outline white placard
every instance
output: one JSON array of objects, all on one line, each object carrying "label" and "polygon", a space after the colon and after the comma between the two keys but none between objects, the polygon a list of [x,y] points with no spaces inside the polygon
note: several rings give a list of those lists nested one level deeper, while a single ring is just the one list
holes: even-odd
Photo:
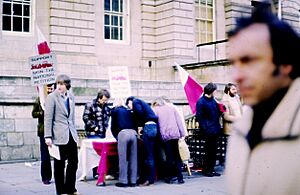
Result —
[{"label": "white placard", "polygon": [[114,98],[126,98],[130,96],[131,96],[131,91],[129,79],[128,68],[127,66],[113,66],[115,67],[110,67],[108,68],[109,74],[109,79],[111,96]]},{"label": "white placard", "polygon": [[55,83],[56,75],[56,66],[57,62],[55,54],[51,53],[47,54],[46,54],[30,57],[29,58],[29,63],[31,71],[31,83],[33,86],[50,84],[51,83]]}]

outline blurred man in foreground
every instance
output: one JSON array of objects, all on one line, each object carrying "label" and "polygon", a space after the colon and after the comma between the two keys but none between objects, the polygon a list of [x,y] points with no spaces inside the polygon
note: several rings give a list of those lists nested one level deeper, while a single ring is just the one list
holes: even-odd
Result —
[{"label": "blurred man in foreground", "polygon": [[229,33],[229,58],[234,66],[234,79],[239,86],[240,92],[245,104],[250,106],[248,109],[244,110],[242,118],[234,124],[233,132],[230,138],[228,149],[226,171],[227,180],[230,194],[242,195],[269,194],[275,195],[290,194],[300,194],[300,137],[299,139],[300,131],[300,60],[299,56],[300,46],[300,39],[296,32],[286,23],[280,20],[272,14],[270,7],[264,3],[254,11],[252,16],[248,18],[242,18],[238,20],[236,28]]}]

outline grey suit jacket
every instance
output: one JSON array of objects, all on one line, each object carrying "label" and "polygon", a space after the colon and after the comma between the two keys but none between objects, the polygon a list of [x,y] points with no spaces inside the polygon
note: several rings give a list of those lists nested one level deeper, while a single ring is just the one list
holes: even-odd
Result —
[{"label": "grey suit jacket", "polygon": [[47,96],[45,104],[44,127],[44,138],[52,138],[52,142],[56,145],[64,145],[68,143],[69,139],[69,133],[70,131],[76,143],[78,140],[77,131],[75,127],[75,113],[74,115],[75,107],[74,96],[68,91],[70,110],[69,115],[65,105],[65,101],[59,92],[59,91],[55,90],[55,91]]}]

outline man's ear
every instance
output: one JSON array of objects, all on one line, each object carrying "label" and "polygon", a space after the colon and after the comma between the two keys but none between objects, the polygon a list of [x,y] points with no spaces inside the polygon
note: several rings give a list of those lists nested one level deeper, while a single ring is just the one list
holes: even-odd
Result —
[{"label": "man's ear", "polygon": [[279,66],[279,71],[280,75],[285,76],[289,76],[289,75],[291,72],[293,67],[291,66],[293,65],[288,64],[284,64]]}]

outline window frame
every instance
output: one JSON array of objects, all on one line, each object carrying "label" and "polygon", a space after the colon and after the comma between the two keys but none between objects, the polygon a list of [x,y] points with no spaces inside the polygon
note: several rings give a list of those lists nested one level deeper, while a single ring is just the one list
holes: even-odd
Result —
[{"label": "window frame", "polygon": [[[215,9],[216,3],[215,5],[215,0],[200,0],[195,0],[195,35],[196,33],[195,39],[196,45],[199,44],[213,42],[215,39],[216,34],[215,31]],[[211,9],[212,9],[212,17],[211,20],[208,16],[208,10]],[[203,31],[201,28],[201,21],[203,21],[205,26],[205,28]],[[208,23],[211,23],[212,28],[211,31],[208,31]],[[201,9],[204,8],[205,10],[205,16],[202,16],[202,12]],[[210,1],[212,2],[212,6],[211,7],[208,3],[208,1]],[[212,39],[213,40],[209,40],[209,35],[211,35]],[[205,36],[205,41],[202,41],[202,37]],[[198,15],[196,15],[196,9],[198,9]],[[203,1],[206,3],[204,4],[202,4]]]},{"label": "window frame", "polygon": [[[32,35],[34,30],[33,25],[35,18],[34,7],[35,9],[35,0],[25,0],[27,2],[24,2],[24,0],[13,0],[11,2],[7,1],[7,3],[15,4],[19,4],[22,5],[22,14],[21,16],[16,16],[22,18],[22,31],[15,31],[13,29],[13,20],[14,16],[12,15],[3,14],[3,4],[6,2],[2,0],[1,7],[2,11],[1,18],[1,33],[5,35],[10,35],[25,36]],[[7,16],[6,15],[11,17],[11,30],[3,30],[3,16]],[[28,25],[29,31],[27,32],[23,31],[24,30],[23,21],[24,23],[24,18],[28,18],[29,20],[29,27]],[[24,7],[23,5],[29,5],[29,16],[24,16],[23,7]],[[11,6],[11,9],[13,9],[13,6]],[[13,11],[10,13],[13,14]]]},{"label": "window frame", "polygon": [[[121,15],[120,12],[109,11],[105,10],[105,0],[103,2],[103,16],[102,14],[103,20],[103,24],[102,28],[103,34],[102,40],[103,39],[105,43],[120,44],[129,44],[130,40],[129,34],[130,18],[130,1],[128,0],[119,0],[119,2],[122,1],[123,3],[123,7],[122,5],[123,11]],[[112,17],[110,16],[118,16],[118,25],[120,25],[120,17],[122,17],[122,40],[118,39],[106,39],[105,36],[105,27],[108,26],[112,27],[111,19]],[[110,21],[109,25],[106,25],[105,22],[105,15],[109,15],[109,19]],[[110,1],[110,8],[112,5],[112,0],[108,0]],[[114,25],[113,28],[120,27],[121,26],[118,26]],[[118,28],[118,31],[119,33],[120,28]],[[110,36],[111,34],[111,29],[110,31]],[[118,37],[120,34],[118,33]]]}]

